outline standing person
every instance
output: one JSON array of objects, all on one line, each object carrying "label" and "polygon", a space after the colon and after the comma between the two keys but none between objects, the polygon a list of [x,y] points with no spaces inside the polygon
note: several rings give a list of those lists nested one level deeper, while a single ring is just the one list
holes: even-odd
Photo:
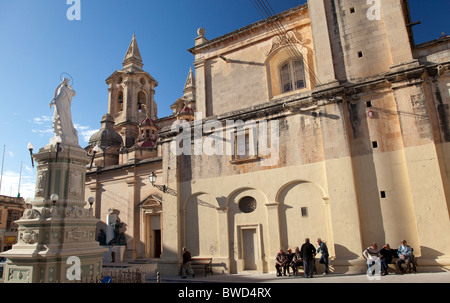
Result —
[{"label": "standing person", "polygon": [[404,239],[398,249],[398,255],[399,259],[396,261],[396,265],[399,270],[400,270],[401,274],[402,274],[406,273],[402,266],[403,263],[406,263],[407,268],[409,273],[410,271],[411,273],[412,252],[411,248],[407,243]]},{"label": "standing person", "polygon": [[276,264],[277,276],[281,276],[281,268],[283,268],[283,273],[285,277],[286,275],[286,266],[288,263],[288,258],[286,254],[283,250],[281,247],[276,257]]},{"label": "standing person", "polygon": [[392,261],[394,254],[394,250],[390,249],[390,248],[389,244],[385,244],[381,250],[380,251],[381,258],[382,272],[383,270],[382,275],[388,275],[388,263],[389,265]]},{"label": "standing person", "polygon": [[116,248],[114,243],[113,242],[111,249],[111,254],[113,264],[115,262]]},{"label": "standing person", "polygon": [[319,262],[320,264],[324,264],[324,274],[322,275],[327,275],[328,273],[329,259],[329,255],[326,243],[321,240],[321,238],[318,238],[317,240],[318,246],[317,253],[321,253],[321,258],[320,256]]},{"label": "standing person", "polygon": [[363,256],[366,258],[368,267],[368,272],[374,275],[376,270],[371,268],[376,264],[378,265],[379,273],[380,275],[381,273],[381,263],[380,258],[381,256],[377,248],[377,244],[375,242],[370,246],[363,252]]},{"label": "standing person", "polygon": [[300,250],[300,255],[303,261],[304,273],[305,278],[313,278],[313,268],[316,251],[315,247],[310,243],[310,239],[306,237],[305,241]]},{"label": "standing person", "polygon": [[191,256],[190,252],[185,248],[187,247],[183,247],[182,252],[182,257],[183,261],[182,268],[182,278],[186,278],[186,274],[192,274],[193,279],[195,275],[192,269],[191,264]]}]

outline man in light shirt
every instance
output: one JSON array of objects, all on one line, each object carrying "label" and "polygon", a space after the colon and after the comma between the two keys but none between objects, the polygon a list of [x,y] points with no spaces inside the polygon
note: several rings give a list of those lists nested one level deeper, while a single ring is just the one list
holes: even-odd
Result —
[{"label": "man in light shirt", "polygon": [[406,272],[402,266],[403,263],[406,263],[407,268],[409,273],[410,271],[411,273],[412,252],[411,248],[410,246],[406,244],[406,240],[403,240],[400,245],[398,249],[398,255],[399,259],[396,261],[396,265],[402,274],[406,273]]},{"label": "man in light shirt", "polygon": [[376,264],[378,265],[379,273],[380,275],[381,273],[381,263],[380,258],[381,256],[377,248],[377,244],[375,242],[370,246],[363,252],[363,256],[366,258],[368,267],[368,273],[372,272],[371,273],[373,276],[375,273],[375,269],[371,267]]}]

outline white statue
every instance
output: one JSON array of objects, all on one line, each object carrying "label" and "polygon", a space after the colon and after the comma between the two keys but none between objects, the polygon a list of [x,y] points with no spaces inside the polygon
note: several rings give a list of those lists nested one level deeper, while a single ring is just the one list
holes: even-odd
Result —
[{"label": "white statue", "polygon": [[55,91],[55,95],[53,99],[50,104],[50,108],[55,104],[55,108],[53,120],[53,128],[55,136],[51,142],[58,142],[65,144],[78,145],[78,134],[76,130],[73,125],[71,113],[71,106],[72,98],[77,94],[69,84],[69,79],[63,78],[61,83]]}]

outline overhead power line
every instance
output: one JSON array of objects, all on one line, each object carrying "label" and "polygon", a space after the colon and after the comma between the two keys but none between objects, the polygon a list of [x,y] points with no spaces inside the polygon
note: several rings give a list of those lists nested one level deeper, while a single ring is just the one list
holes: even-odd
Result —
[{"label": "overhead power line", "polygon": [[[314,81],[317,85],[321,85],[320,81],[316,74],[302,54],[290,39],[286,39],[287,45],[286,50],[291,57],[300,59],[303,63],[305,70],[313,77]],[[268,19],[272,17],[276,14],[275,12],[268,2],[264,0],[251,0],[252,4],[259,13],[263,19]],[[286,37],[287,31],[280,21],[276,19],[268,23],[271,28],[275,33],[281,37]]]}]

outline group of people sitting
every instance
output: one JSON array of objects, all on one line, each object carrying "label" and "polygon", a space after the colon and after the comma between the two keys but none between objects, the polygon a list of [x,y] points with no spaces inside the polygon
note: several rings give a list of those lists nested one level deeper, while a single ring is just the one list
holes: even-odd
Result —
[{"label": "group of people sitting", "polygon": [[319,237],[317,240],[318,246],[317,250],[310,242],[310,238],[306,238],[304,243],[299,250],[297,246],[294,252],[289,248],[286,254],[281,247],[276,257],[276,264],[277,276],[282,276],[282,270],[284,276],[290,276],[290,269],[292,269],[294,277],[298,275],[297,267],[303,266],[305,278],[313,278],[314,262],[315,256],[317,253],[321,253],[321,258],[319,259],[319,263],[324,264],[324,275],[328,275],[329,256],[327,247],[325,242],[323,242]]},{"label": "group of people sitting", "polygon": [[396,268],[398,269],[401,274],[407,273],[401,264],[405,263],[407,267],[408,272],[411,272],[411,265],[413,265],[413,252],[411,248],[407,243],[406,240],[403,240],[397,250],[390,248],[389,244],[384,245],[379,251],[376,243],[374,243],[370,246],[363,252],[363,256],[366,258],[368,267],[368,273],[374,275],[375,273],[375,265],[378,265],[379,274],[384,275],[388,275],[388,264],[392,263],[393,257],[399,257],[395,263]]},{"label": "group of people sitting", "polygon": [[[303,266],[305,278],[312,278],[315,264],[314,260],[317,253],[322,253],[318,263],[324,264],[324,275],[328,275],[329,259],[329,255],[326,243],[319,238],[317,240],[318,246],[317,250],[310,242],[309,238],[305,238],[305,242],[300,249],[296,247],[294,252],[289,248],[286,254],[281,247],[276,257],[276,266],[277,276],[290,276],[290,269],[292,269],[294,277],[298,275],[298,267]],[[407,272],[401,265],[405,262],[408,272],[411,272],[411,267],[414,263],[414,259],[412,248],[407,244],[406,240],[402,240],[398,249],[391,249],[389,244],[385,244],[380,251],[375,242],[362,253],[367,261],[368,269],[368,273],[375,275],[375,269],[374,265],[378,265],[380,275],[388,275],[389,271],[388,264],[392,263],[393,258],[398,257],[395,264],[400,273],[403,274]]]}]

